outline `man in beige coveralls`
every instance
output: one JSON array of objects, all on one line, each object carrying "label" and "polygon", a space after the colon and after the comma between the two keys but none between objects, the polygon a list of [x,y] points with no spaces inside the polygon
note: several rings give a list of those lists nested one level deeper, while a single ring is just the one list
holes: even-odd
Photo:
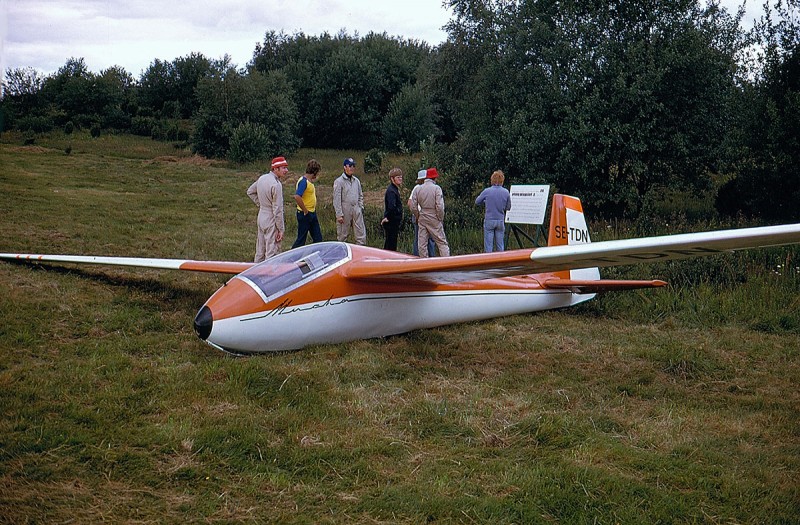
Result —
[{"label": "man in beige coveralls", "polygon": [[259,208],[257,223],[258,227],[255,262],[258,263],[280,252],[280,244],[283,238],[285,229],[284,216],[282,180],[288,172],[288,164],[284,157],[277,157],[272,160],[271,171],[260,176],[247,190],[247,194]]},{"label": "man in beige coveralls", "polygon": [[355,161],[351,158],[345,158],[343,165],[343,174],[334,181],[333,190],[333,204],[337,222],[337,241],[346,241],[352,227],[354,233],[355,243],[361,245],[366,245],[366,230],[363,217],[363,211],[364,205],[362,187],[359,179],[354,176],[355,168]]},{"label": "man in beige coveralls", "polygon": [[434,181],[438,176],[437,168],[429,168],[424,183],[412,194],[410,208],[417,218],[418,230],[418,248],[420,257],[428,257],[428,239],[432,237],[439,251],[440,256],[450,256],[449,245],[445,235],[443,226],[444,212],[444,203],[442,190]]}]

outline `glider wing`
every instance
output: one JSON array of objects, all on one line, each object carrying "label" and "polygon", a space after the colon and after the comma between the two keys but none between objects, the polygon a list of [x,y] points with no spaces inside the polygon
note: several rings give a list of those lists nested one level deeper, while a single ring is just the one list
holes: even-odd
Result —
[{"label": "glider wing", "polygon": [[402,280],[424,284],[440,284],[537,273],[554,272],[575,269],[650,263],[712,255],[735,250],[800,243],[800,224],[739,229],[598,242],[585,244],[555,246],[499,252],[423,259],[388,259],[368,258],[353,261],[347,268],[346,275],[349,279],[366,280]]},{"label": "glider wing", "polygon": [[92,256],[62,255],[21,254],[13,253],[0,253],[0,259],[8,259],[32,262],[52,262],[109,265],[153,268],[229,274],[237,274],[253,266],[255,263],[249,263],[218,261],[204,261],[173,259],[118,257]]}]

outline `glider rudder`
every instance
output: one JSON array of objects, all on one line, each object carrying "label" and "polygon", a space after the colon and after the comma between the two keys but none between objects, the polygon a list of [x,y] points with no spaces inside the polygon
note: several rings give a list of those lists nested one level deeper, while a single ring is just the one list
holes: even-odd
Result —
[{"label": "glider rudder", "polygon": [[[587,244],[591,242],[589,231],[580,199],[571,196],[560,194],[553,194],[550,223],[548,237],[548,246],[558,246]],[[554,276],[564,279],[591,280],[596,280],[600,279],[599,269],[595,268],[586,268],[577,270],[555,272]]]}]

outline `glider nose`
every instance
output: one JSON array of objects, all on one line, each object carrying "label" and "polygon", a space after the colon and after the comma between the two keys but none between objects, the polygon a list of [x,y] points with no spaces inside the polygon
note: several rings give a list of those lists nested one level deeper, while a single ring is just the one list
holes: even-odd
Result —
[{"label": "glider nose", "polygon": [[253,326],[259,323],[245,323],[241,322],[266,309],[265,303],[261,296],[256,292],[251,284],[243,278],[234,277],[219,289],[212,296],[198,312],[194,321],[194,329],[200,339],[205,341],[212,346],[226,352],[238,355],[256,351],[263,342],[263,333]]},{"label": "glider nose", "polygon": [[212,312],[208,306],[203,306],[197,314],[194,320],[194,328],[196,333],[202,340],[206,340],[212,331],[213,321]]}]

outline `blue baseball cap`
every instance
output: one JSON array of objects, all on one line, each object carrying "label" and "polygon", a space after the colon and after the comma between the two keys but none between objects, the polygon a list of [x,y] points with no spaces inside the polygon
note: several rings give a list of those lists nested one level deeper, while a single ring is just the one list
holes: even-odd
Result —
[{"label": "blue baseball cap", "polygon": [[345,158],[343,164],[345,166],[350,166],[355,167],[356,164],[353,158],[347,157],[349,158]]}]

